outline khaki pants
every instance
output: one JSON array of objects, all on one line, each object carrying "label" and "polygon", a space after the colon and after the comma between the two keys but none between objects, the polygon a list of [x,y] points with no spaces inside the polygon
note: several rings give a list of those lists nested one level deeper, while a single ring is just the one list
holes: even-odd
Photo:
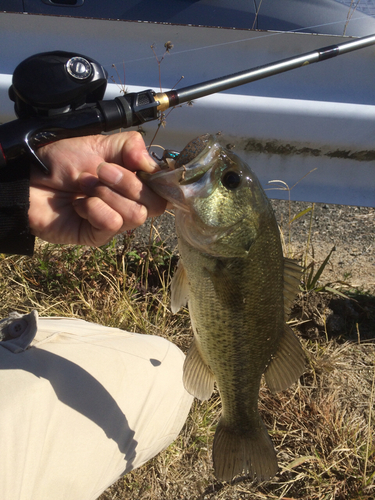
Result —
[{"label": "khaki pants", "polygon": [[0,498],[6,500],[94,500],[122,475],[143,464],[165,448],[176,438],[184,423],[193,399],[182,387],[183,352],[166,340],[152,335],[140,335],[71,318],[38,318],[35,312],[25,316],[13,315],[0,323],[0,457]]}]

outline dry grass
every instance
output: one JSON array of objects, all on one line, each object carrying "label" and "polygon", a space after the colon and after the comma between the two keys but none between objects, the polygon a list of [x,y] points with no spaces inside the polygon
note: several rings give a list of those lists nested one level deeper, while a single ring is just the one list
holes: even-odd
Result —
[{"label": "dry grass", "polygon": [[[213,476],[211,453],[214,430],[220,414],[220,403],[217,393],[206,403],[195,402],[180,436],[169,448],[142,467],[121,479],[101,496],[100,500],[244,499],[367,500],[375,498],[375,453],[373,405],[374,401],[375,345],[372,341],[361,342],[361,321],[357,323],[357,335],[349,340],[343,335],[333,338],[326,329],[328,309],[323,307],[318,311],[320,318],[314,328],[318,330],[316,336],[307,335],[303,327],[310,319],[296,317],[292,325],[303,334],[302,340],[309,357],[310,368],[297,384],[287,391],[273,396],[263,385],[260,392],[260,411],[277,449],[280,471],[272,481],[257,484],[242,476],[231,483],[220,483]],[[185,353],[191,341],[188,313],[172,315],[169,308],[169,284],[176,260],[161,244],[154,241],[148,248],[134,248],[129,234],[122,242],[95,250],[82,247],[64,247],[56,245],[39,245],[34,258],[1,256],[0,261],[0,292],[2,296],[1,311],[2,318],[14,309],[24,313],[36,308],[41,316],[56,315],[79,317],[95,322],[142,333],[161,335],[176,343]],[[303,293],[304,301],[317,293],[312,291]],[[368,313],[374,321],[373,312]]]}]

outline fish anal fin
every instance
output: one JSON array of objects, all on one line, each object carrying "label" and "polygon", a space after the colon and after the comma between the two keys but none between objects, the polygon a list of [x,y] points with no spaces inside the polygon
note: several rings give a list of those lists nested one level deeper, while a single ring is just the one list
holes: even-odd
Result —
[{"label": "fish anal fin", "polygon": [[183,307],[187,304],[189,296],[189,287],[188,280],[185,268],[181,259],[180,260],[172,280],[171,287],[171,307],[172,313],[176,313]]},{"label": "fish anal fin", "polygon": [[183,381],[185,389],[191,394],[202,401],[209,399],[214,389],[214,383],[215,379],[212,372],[205,362],[204,362],[200,353],[197,341],[194,339],[185,359],[183,370]]},{"label": "fish anal fin", "polygon": [[244,433],[233,432],[230,428],[226,427],[222,418],[219,422],[216,431],[213,444],[213,459],[215,474],[218,480],[225,481],[231,481],[235,476],[244,472],[249,474],[252,478],[256,477],[258,481],[270,480],[277,473],[278,467],[276,455],[273,444],[263,423],[259,418],[259,426],[250,432]]},{"label": "fish anal fin", "polygon": [[299,290],[300,280],[301,280],[302,268],[293,260],[288,258],[284,258],[284,310],[285,316],[289,315],[292,304]]},{"label": "fish anal fin", "polygon": [[278,350],[268,366],[264,374],[267,385],[273,393],[287,389],[292,384],[303,374],[305,367],[305,357],[303,349],[298,339],[288,325],[284,325],[284,330],[279,343]]}]

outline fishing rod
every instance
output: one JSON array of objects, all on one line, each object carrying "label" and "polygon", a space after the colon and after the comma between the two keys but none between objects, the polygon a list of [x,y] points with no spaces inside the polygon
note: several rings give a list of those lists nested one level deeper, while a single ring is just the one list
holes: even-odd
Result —
[{"label": "fishing rod", "polygon": [[152,90],[126,94],[111,100],[103,100],[108,76],[104,68],[94,60],[78,54],[59,51],[37,54],[21,62],[14,71],[9,96],[14,103],[17,119],[0,126],[0,169],[13,166],[30,159],[40,167],[44,173],[48,174],[49,170],[37,156],[36,150],[50,143],[66,138],[96,134],[140,125],[146,122],[158,119],[163,111],[186,102],[304,66],[329,59],[352,51],[375,45],[375,35],[370,35],[338,44],[332,45],[299,55],[176,90],[156,93]]}]

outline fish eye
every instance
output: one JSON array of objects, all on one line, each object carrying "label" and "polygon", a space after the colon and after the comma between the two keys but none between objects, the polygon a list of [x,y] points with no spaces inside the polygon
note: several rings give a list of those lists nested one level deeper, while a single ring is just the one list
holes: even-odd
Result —
[{"label": "fish eye", "polygon": [[228,171],[224,173],[224,174],[221,181],[223,186],[227,189],[229,190],[233,190],[237,188],[241,183],[241,176],[235,171]]}]

